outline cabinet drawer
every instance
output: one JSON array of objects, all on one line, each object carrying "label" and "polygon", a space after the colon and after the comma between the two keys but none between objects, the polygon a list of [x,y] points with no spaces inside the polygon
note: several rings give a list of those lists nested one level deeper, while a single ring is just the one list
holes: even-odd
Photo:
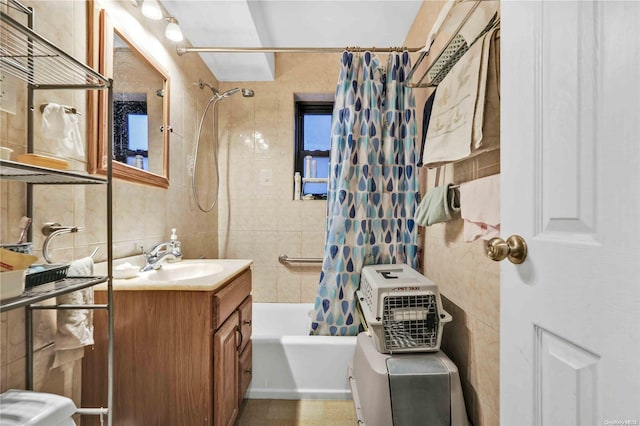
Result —
[{"label": "cabinet drawer", "polygon": [[241,355],[240,353],[239,362],[239,396],[238,400],[241,403],[248,388],[250,384],[252,377],[252,343],[250,340]]},{"label": "cabinet drawer", "polygon": [[243,351],[246,346],[249,342],[251,338],[252,332],[252,297],[248,296],[241,304],[238,309],[240,316],[240,329],[242,341],[239,350],[240,352]]},{"label": "cabinet drawer", "polygon": [[251,270],[247,270],[229,283],[225,287],[213,294],[212,299],[212,325],[214,330],[218,329],[227,318],[233,313],[246,297],[250,295],[251,289]]}]

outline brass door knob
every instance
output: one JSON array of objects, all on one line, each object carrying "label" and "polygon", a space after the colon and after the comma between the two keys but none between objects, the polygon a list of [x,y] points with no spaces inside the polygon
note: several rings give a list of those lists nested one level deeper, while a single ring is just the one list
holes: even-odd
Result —
[{"label": "brass door knob", "polygon": [[494,261],[501,261],[507,258],[511,262],[515,264],[519,264],[523,263],[527,255],[527,245],[524,239],[518,235],[509,236],[506,241],[499,237],[493,238],[488,241],[486,249],[487,256]]}]

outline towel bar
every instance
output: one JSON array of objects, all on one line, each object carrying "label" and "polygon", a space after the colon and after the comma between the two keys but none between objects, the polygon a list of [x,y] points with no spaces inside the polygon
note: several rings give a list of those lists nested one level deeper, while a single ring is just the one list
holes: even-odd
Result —
[{"label": "towel bar", "polygon": [[284,265],[290,264],[293,263],[322,263],[324,259],[320,258],[290,258],[285,254],[283,254],[278,257],[279,262]]}]

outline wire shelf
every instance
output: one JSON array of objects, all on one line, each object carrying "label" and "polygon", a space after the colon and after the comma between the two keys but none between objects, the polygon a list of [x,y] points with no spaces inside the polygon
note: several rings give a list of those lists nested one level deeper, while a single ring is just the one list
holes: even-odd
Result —
[{"label": "wire shelf", "polygon": [[27,289],[18,297],[0,302],[0,312],[4,312],[9,310],[27,306],[47,299],[96,285],[107,281],[109,277],[103,276],[96,276],[92,277],[68,277],[64,279],[40,285]]},{"label": "wire shelf", "polygon": [[35,184],[107,184],[107,179],[105,178],[87,174],[83,172],[75,172],[52,169],[6,160],[0,160],[0,178],[8,180],[12,180]]},{"label": "wire shelf", "polygon": [[109,87],[109,80],[91,68],[67,54],[46,39],[15,20],[4,12],[0,12],[0,67],[4,73],[11,75],[38,88],[48,88],[85,89],[89,88],[102,89]]}]

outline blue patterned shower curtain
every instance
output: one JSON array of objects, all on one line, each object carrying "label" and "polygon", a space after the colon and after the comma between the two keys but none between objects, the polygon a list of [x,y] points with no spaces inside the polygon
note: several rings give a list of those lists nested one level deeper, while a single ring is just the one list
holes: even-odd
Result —
[{"label": "blue patterned shower curtain", "polygon": [[362,328],[357,314],[355,292],[358,288],[362,266],[375,264],[406,263],[415,268],[417,264],[417,232],[413,217],[417,206],[418,186],[415,167],[417,162],[415,102],[412,92],[403,83],[410,70],[409,52],[391,53],[385,70],[376,56],[368,51],[361,55],[344,52],[332,118],[331,151],[327,206],[327,231],[321,277],[314,308],[310,335],[356,335]]}]

